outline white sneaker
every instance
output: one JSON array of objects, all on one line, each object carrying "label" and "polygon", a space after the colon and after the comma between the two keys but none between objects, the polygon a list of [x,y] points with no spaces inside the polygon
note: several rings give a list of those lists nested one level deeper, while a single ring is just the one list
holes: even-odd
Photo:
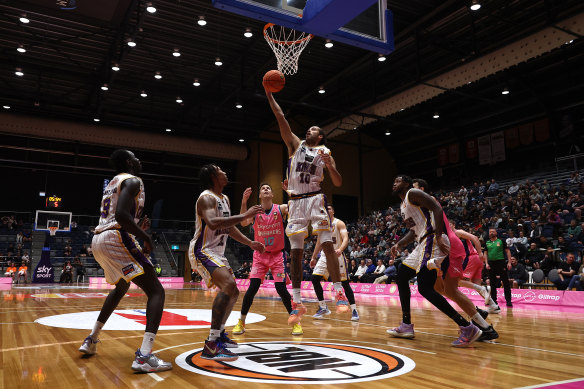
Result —
[{"label": "white sneaker", "polygon": [[486,286],[485,288],[484,286],[485,294],[481,296],[484,297],[485,301],[485,306],[489,306],[491,292],[491,288],[490,286]]},{"label": "white sneaker", "polygon": [[502,311],[501,310],[499,306],[495,304],[496,305],[489,305],[487,311],[491,314],[498,314]]},{"label": "white sneaker", "polygon": [[144,356],[141,353],[139,348],[135,353],[136,357],[132,365],[132,370],[140,372],[158,372],[170,370],[172,369],[172,364],[164,361],[160,359],[155,355],[151,353],[151,354]]},{"label": "white sneaker", "polygon": [[84,339],[82,346],[79,348],[79,352],[80,352],[86,355],[92,355],[96,354],[97,343],[99,342],[99,338],[95,340],[89,336]]}]

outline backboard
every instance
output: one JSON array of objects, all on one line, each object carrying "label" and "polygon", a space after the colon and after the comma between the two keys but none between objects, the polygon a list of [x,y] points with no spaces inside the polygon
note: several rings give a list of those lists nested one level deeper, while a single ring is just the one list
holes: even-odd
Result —
[{"label": "backboard", "polygon": [[49,231],[49,227],[53,226],[57,226],[57,231],[70,231],[70,226],[72,214],[71,212],[63,212],[47,211],[37,210],[36,213],[34,229],[36,231]]},{"label": "backboard", "polygon": [[387,0],[212,0],[214,7],[244,16],[306,32],[334,41],[341,42],[379,53],[388,54],[394,50],[393,31],[393,20],[391,11],[387,9]]}]

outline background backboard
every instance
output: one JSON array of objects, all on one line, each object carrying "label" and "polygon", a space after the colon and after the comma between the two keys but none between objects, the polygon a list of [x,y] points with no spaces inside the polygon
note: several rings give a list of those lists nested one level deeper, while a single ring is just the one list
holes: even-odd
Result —
[{"label": "background backboard", "polygon": [[34,230],[39,231],[49,231],[49,227],[52,226],[57,225],[58,228],[57,231],[70,231],[70,226],[72,214],[71,212],[61,212],[49,211],[37,210],[35,220]]}]

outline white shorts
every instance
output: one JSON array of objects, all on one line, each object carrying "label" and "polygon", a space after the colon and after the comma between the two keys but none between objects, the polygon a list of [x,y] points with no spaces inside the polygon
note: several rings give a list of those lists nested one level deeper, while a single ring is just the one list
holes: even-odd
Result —
[{"label": "white shorts", "polygon": [[288,201],[288,223],[286,229],[286,233],[288,237],[298,234],[303,234],[305,238],[308,236],[308,226],[312,225],[312,234],[317,234],[322,231],[331,231],[331,222],[327,210],[327,202],[324,194],[318,194],[310,197]]},{"label": "white shorts", "polygon": [[[432,233],[421,241],[402,263],[406,266],[419,272],[422,266],[425,266],[428,261],[434,258],[439,265],[448,254],[441,251],[435,241],[434,236]],[[442,237],[443,241],[449,245],[449,240],[447,235],[443,233]]]},{"label": "white shorts", "polygon": [[144,274],[144,266],[153,266],[149,258],[144,255],[141,247],[133,235],[121,230],[107,230],[98,234],[94,235],[91,245],[94,257],[103,269],[105,274],[106,281],[111,284],[117,284],[121,278],[128,282],[140,275]]},{"label": "white shorts", "polygon": [[[328,278],[329,276],[326,257],[323,251],[313,271],[312,275],[324,276],[322,277]],[[338,257],[340,275],[341,277],[341,281],[345,281],[348,279],[347,274],[346,258],[343,253],[342,255]]]},{"label": "white shorts", "polygon": [[188,252],[190,264],[192,269],[196,269],[204,280],[209,289],[216,285],[212,282],[212,274],[215,269],[221,267],[226,267],[233,276],[233,272],[225,256],[221,253],[214,252],[213,250],[207,249],[196,249],[196,241],[191,241]]}]

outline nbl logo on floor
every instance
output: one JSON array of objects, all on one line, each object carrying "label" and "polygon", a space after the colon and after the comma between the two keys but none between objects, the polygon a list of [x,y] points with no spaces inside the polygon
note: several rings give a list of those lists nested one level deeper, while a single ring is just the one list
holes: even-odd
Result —
[{"label": "nbl logo on floor", "polygon": [[414,369],[415,363],[405,356],[384,350],[347,345],[328,343],[259,342],[240,343],[238,348],[234,350],[239,357],[235,362],[219,362],[200,358],[202,349],[192,350],[178,356],[175,361],[178,366],[195,373],[214,377],[240,381],[289,384],[323,384],[346,383],[385,379],[404,374]]}]

